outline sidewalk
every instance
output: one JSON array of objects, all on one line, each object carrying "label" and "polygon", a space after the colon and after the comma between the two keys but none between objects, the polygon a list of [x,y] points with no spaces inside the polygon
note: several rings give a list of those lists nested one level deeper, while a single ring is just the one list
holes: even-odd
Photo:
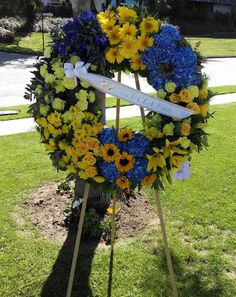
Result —
[{"label": "sidewalk", "polygon": [[[28,119],[23,119],[4,121],[0,121],[0,135],[7,135],[25,132],[34,131],[36,128],[35,122],[34,122],[33,118],[26,118]],[[211,105],[223,104],[225,103],[236,102],[236,93],[231,94],[219,95],[213,97],[211,101]],[[127,118],[137,116],[141,115],[140,114],[140,108],[137,106],[123,106],[125,107],[121,107],[120,114],[120,118]],[[114,120],[116,117],[116,108],[108,108],[107,111],[106,116],[106,120]]]}]

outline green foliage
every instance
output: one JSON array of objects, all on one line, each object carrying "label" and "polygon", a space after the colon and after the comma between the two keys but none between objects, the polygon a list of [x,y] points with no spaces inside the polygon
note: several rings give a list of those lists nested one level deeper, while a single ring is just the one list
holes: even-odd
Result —
[{"label": "green foliage", "polygon": [[83,235],[84,235],[91,238],[92,237],[97,237],[101,236],[102,230],[101,222],[101,218],[99,214],[97,214],[96,210],[92,208],[90,208],[86,213],[83,228]]}]

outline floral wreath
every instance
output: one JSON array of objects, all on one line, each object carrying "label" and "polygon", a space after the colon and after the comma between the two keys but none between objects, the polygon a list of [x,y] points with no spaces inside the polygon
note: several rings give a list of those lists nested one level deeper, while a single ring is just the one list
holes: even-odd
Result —
[{"label": "floral wreath", "polygon": [[[115,9],[110,9],[96,14],[92,12],[83,12],[75,20],[70,20],[60,28],[52,32],[53,43],[36,67],[35,75],[29,87],[30,93],[26,94],[27,99],[35,98],[36,102],[30,106],[47,152],[49,153],[54,166],[60,170],[68,170],[71,175],[76,175],[80,178],[94,184],[100,184],[113,189],[117,187],[122,189],[140,187],[146,185],[152,185],[156,188],[164,188],[166,184],[171,183],[172,177],[182,166],[183,162],[190,161],[190,155],[193,150],[199,151],[207,145],[207,135],[205,131],[208,119],[212,116],[208,111],[210,96],[207,90],[207,79],[201,72],[201,63],[202,59],[198,53],[194,51],[181,35],[178,28],[146,14],[142,8],[131,8],[120,6]],[[173,118],[150,111],[146,116],[143,130],[137,132],[128,127],[122,129],[106,128],[101,122],[102,115],[95,89],[85,81],[65,76],[64,63],[69,61],[73,66],[80,60],[91,64],[91,72],[102,74],[108,77],[112,77],[116,71],[129,71],[147,78],[148,82],[155,88],[157,97],[190,109],[195,112],[192,116],[182,120]]]}]

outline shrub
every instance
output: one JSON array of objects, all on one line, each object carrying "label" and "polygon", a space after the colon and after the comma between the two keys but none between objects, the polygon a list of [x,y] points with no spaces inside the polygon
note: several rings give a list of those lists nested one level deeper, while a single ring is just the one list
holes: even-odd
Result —
[{"label": "shrub", "polygon": [[[58,17],[58,18],[49,17],[45,17],[43,20],[43,26],[44,32],[49,32],[56,26],[60,26],[65,23],[68,19],[66,18],[62,18]],[[36,32],[42,32],[42,21],[39,17],[35,23],[34,22],[33,30]]]},{"label": "shrub", "polygon": [[3,43],[10,43],[14,41],[14,33],[1,27],[0,28],[0,42]]},{"label": "shrub", "polygon": [[23,29],[26,23],[26,19],[22,18],[18,16],[14,17],[5,17],[0,19],[0,27],[4,28],[5,29],[10,31],[15,32],[19,31]]}]

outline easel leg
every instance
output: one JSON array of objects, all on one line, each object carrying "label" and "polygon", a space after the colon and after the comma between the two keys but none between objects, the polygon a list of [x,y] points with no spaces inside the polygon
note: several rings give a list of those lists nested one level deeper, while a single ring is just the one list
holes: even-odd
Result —
[{"label": "easel leg", "polygon": [[115,190],[113,193],[113,206],[112,217],[111,234],[111,249],[110,258],[109,273],[108,290],[108,292],[107,297],[111,297],[112,289],[112,282],[113,268],[114,256],[114,252],[115,234],[115,229],[116,211],[116,203]]},{"label": "easel leg", "polygon": [[77,234],[76,239],[73,256],[70,274],[67,291],[66,297],[70,297],[71,296],[74,278],[75,271],[78,258],[78,254],[80,245],[82,230],[83,225],[84,221],[86,207],[89,193],[90,185],[89,183],[86,183],[83,199],[82,207],[80,215],[80,217]]},{"label": "easel leg", "polygon": [[163,214],[161,204],[159,191],[155,190],[156,201],[157,203],[157,208],[160,222],[163,239],[165,253],[166,255],[168,267],[170,278],[172,288],[173,296],[175,297],[179,296],[177,294],[177,290],[174,272],[171,258],[170,251],[168,245],[167,237],[166,232]]},{"label": "easel leg", "polygon": [[[120,100],[121,99],[117,98],[116,109],[116,129],[119,129],[120,123]],[[119,71],[118,74],[118,82],[121,82],[121,71]]]}]

